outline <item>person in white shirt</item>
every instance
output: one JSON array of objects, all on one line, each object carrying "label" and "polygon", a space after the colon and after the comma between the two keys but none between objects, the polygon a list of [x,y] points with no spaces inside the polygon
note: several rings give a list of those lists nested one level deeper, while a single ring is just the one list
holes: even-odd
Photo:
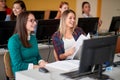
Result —
[{"label": "person in white shirt", "polygon": [[[90,3],[86,1],[82,3],[82,15],[84,18],[88,18],[93,17],[90,13],[91,9]],[[100,27],[102,23],[102,20],[99,19],[98,27]]]}]

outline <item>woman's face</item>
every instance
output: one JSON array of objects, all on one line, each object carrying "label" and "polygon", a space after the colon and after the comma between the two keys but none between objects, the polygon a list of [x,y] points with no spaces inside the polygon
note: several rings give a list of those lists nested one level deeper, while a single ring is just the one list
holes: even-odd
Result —
[{"label": "woman's face", "polygon": [[15,16],[17,16],[22,12],[24,11],[20,5],[21,4],[17,4],[17,3],[13,5],[13,9],[12,9]]},{"label": "woman's face", "polygon": [[82,9],[83,12],[87,14],[91,13],[90,12],[90,3],[89,5],[88,3],[84,5]]},{"label": "woman's face", "polygon": [[73,14],[72,12],[68,14],[66,18],[66,27],[69,28],[73,28],[76,22],[75,21],[75,17],[76,19],[74,12]]},{"label": "woman's face", "polygon": [[34,31],[37,24],[37,22],[33,14],[29,14],[28,19],[26,25],[27,32],[30,33]]},{"label": "woman's face", "polygon": [[5,5],[5,0],[0,0],[0,7],[5,8],[6,4]]},{"label": "woman's face", "polygon": [[61,8],[60,9],[61,13],[65,12],[64,11],[69,9],[69,8],[67,4],[63,4]]}]

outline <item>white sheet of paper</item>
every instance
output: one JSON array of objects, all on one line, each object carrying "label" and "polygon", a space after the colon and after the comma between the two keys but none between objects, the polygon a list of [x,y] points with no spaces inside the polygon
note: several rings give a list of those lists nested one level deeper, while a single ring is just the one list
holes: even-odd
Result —
[{"label": "white sheet of paper", "polygon": [[73,55],[67,57],[67,59],[73,59],[75,55],[76,55],[79,50],[80,53],[82,45],[84,40],[89,39],[90,39],[90,34],[88,32],[87,36],[86,36],[82,34],[81,34],[73,47],[75,47],[75,51]]},{"label": "white sheet of paper", "polygon": [[79,67],[79,61],[81,60],[64,60],[62,61],[58,61],[51,63],[46,64],[46,68],[49,70],[57,70],[66,72],[74,70],[77,70]]}]

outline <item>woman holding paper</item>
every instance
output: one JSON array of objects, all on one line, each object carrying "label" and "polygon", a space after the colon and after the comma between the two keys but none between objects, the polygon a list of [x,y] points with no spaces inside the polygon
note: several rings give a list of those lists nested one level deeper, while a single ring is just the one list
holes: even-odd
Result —
[{"label": "woman holding paper", "polygon": [[54,49],[54,54],[56,55],[55,59],[56,57],[56,60],[64,60],[68,58],[66,57],[72,56],[75,51],[75,43],[80,35],[83,34],[84,34],[84,33],[81,28],[77,27],[76,26],[76,15],[74,11],[72,10],[66,10],[66,12],[65,10],[61,16],[60,23],[58,31],[54,33],[52,37]]}]

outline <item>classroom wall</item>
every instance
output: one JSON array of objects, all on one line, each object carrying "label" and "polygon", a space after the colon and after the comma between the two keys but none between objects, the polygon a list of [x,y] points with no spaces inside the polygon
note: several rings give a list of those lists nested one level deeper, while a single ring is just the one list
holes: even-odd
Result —
[{"label": "classroom wall", "polygon": [[113,16],[120,16],[120,0],[102,0],[101,14],[101,18],[102,22],[103,22],[101,27],[100,30],[101,31],[106,32],[104,31],[108,31],[110,26],[111,22]]},{"label": "classroom wall", "polygon": [[82,4],[84,1],[88,1],[90,3],[91,7],[91,12],[90,13],[91,15],[96,17],[97,15],[97,0],[76,0],[76,4],[77,2],[76,7],[76,12],[78,17],[82,17]]},{"label": "classroom wall", "polygon": [[[23,0],[25,3],[27,7],[27,10],[58,10],[60,2],[63,1],[67,1],[68,2],[71,9],[76,10],[76,0]],[[11,7],[12,9],[12,5],[15,0],[7,0],[7,5]]]}]

